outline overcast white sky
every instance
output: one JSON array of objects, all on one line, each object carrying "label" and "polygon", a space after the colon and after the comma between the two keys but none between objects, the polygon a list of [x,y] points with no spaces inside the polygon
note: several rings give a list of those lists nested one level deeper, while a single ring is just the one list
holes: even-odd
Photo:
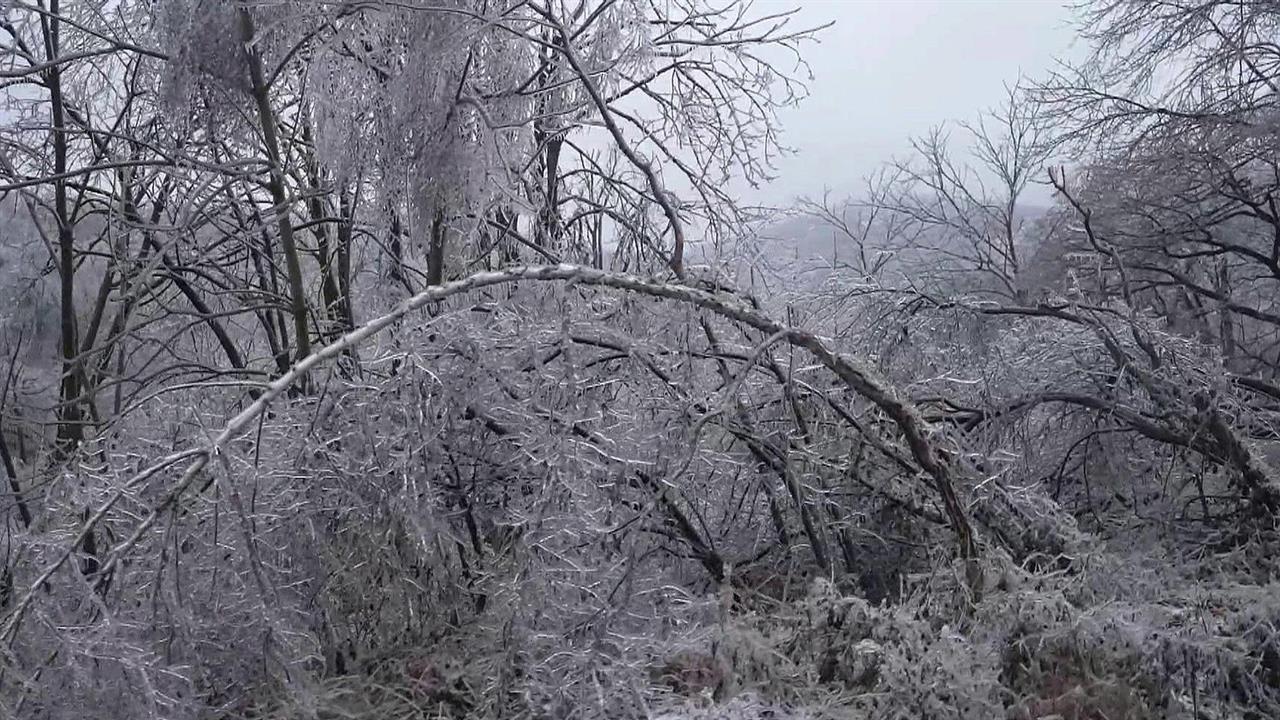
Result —
[{"label": "overcast white sky", "polygon": [[822,33],[820,43],[807,46],[805,54],[815,77],[809,98],[798,108],[784,113],[784,142],[800,152],[779,163],[779,179],[768,188],[746,194],[748,200],[782,205],[797,195],[818,196],[829,186],[838,197],[859,191],[864,177],[893,155],[902,153],[909,139],[946,120],[971,118],[1000,101],[1004,84],[1016,81],[1020,75],[1040,76],[1053,66],[1054,60],[1072,53],[1071,13],[1062,0],[757,0],[756,9],[763,13],[801,6],[798,22],[815,25],[834,19],[835,25]]}]

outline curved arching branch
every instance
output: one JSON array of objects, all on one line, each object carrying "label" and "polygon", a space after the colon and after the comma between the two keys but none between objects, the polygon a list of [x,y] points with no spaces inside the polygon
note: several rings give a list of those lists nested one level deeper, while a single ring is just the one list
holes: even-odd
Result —
[{"label": "curved arching branch", "polygon": [[[971,525],[955,491],[952,470],[929,437],[930,427],[915,407],[903,398],[891,384],[858,360],[835,351],[814,334],[781,323],[731,297],[713,294],[696,288],[562,263],[554,266],[527,266],[477,274],[464,279],[429,288],[401,302],[389,312],[368,322],[301,359],[287,372],[267,385],[255,400],[225,424],[207,443],[166,459],[168,465],[182,458],[191,458],[179,481],[153,507],[129,538],[115,546],[105,557],[98,574],[105,578],[154,523],[193,485],[212,459],[233,439],[249,429],[274,401],[314,370],[335,359],[388,328],[413,311],[445,299],[487,287],[523,281],[559,281],[609,288],[686,303],[747,325],[809,352],[853,391],[872,402],[894,421],[906,440],[915,462],[930,475],[948,521],[957,536],[959,555],[970,564],[970,583],[978,580],[972,573],[978,550]],[[36,579],[8,617],[0,637],[10,637],[41,586],[73,555],[76,542]],[[122,489],[88,517],[77,536],[85,537],[121,497]],[[135,487],[145,478],[139,475],[122,485],[126,488]]]}]

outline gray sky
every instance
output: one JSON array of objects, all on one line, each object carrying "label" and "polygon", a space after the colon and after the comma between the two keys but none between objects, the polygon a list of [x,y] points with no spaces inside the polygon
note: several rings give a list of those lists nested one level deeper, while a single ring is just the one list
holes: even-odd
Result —
[{"label": "gray sky", "polygon": [[815,78],[809,85],[811,96],[798,108],[783,113],[784,142],[800,152],[778,163],[778,180],[765,189],[745,194],[748,200],[782,205],[797,195],[818,196],[828,186],[837,197],[860,191],[863,178],[895,154],[903,154],[909,139],[946,120],[973,118],[1002,99],[1004,84],[1016,81],[1020,75],[1041,76],[1072,49],[1071,12],[1058,0],[757,0],[756,9],[763,13],[801,6],[799,22],[806,24],[837,23],[821,34],[821,43],[807,46],[805,54]]}]

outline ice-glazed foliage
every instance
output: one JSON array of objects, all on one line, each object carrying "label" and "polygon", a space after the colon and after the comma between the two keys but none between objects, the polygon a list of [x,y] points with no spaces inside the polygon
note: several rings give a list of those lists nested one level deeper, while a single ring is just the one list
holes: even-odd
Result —
[{"label": "ice-glazed foliage", "polygon": [[[391,7],[336,20],[335,29],[315,49],[305,66],[305,81],[314,94],[318,148],[344,178],[376,168],[388,186],[431,206],[467,204],[488,185],[487,174],[500,171],[506,154],[515,162],[527,151],[514,131],[521,123],[519,98],[490,100],[479,96],[511,92],[510,86],[530,64],[527,45],[493,25],[495,19],[478,6],[461,3],[455,8],[426,13]],[[500,15],[500,7],[487,10]]]},{"label": "ice-glazed foliage", "polygon": [[[727,0],[144,1],[9,3],[0,38],[0,717],[292,720],[400,718],[797,720],[1270,718],[1280,716],[1280,608],[1276,596],[1280,371],[1278,166],[1266,121],[1274,8],[1268,4],[1095,2],[1083,18],[1099,51],[1091,66],[1023,91],[956,133],[929,133],[847,205],[813,201],[789,224],[737,204],[730,188],[765,178],[780,144],[776,114],[805,91],[784,69],[811,34],[768,6]],[[1195,35],[1183,57],[1214,92],[1123,98]],[[1041,179],[1057,191],[1047,213],[1026,208],[1026,191]],[[1050,155],[1072,152],[1071,171],[1044,172]]]},{"label": "ice-glazed foliage", "polygon": [[171,112],[182,117],[190,113],[202,111],[212,113],[229,100],[243,102],[248,89],[248,81],[243,58],[244,49],[237,17],[237,4],[232,0],[167,0],[155,6],[154,25],[155,42],[170,55],[166,67],[164,92]]}]

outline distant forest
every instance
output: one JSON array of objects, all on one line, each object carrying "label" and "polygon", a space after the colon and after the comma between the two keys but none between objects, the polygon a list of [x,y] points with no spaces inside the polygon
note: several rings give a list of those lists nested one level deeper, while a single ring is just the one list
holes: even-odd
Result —
[{"label": "distant forest", "polygon": [[767,184],[782,153],[780,115],[808,95],[805,51],[825,30],[748,0],[0,0],[0,718],[203,720],[463,719],[1263,720],[1280,715],[1280,4],[1266,0],[1092,0],[1073,8],[1082,59],[1008,87],[999,106],[970,118],[947,118],[856,188],[771,209],[741,203],[730,188]]}]

